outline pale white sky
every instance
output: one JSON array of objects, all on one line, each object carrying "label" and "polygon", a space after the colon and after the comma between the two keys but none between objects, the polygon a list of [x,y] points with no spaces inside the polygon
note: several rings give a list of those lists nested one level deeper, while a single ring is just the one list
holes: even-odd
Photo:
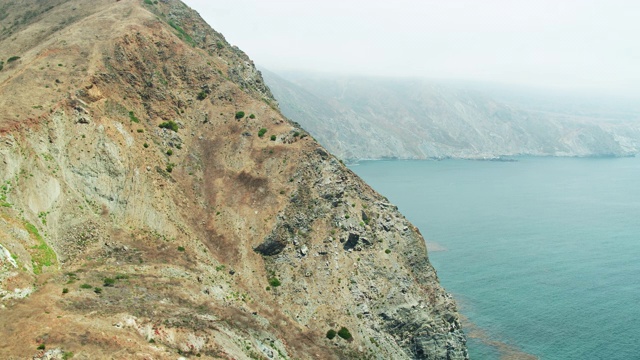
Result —
[{"label": "pale white sky", "polygon": [[186,0],[214,29],[222,33],[230,43],[241,48],[259,65],[275,71],[296,70],[350,74],[393,76],[415,76],[431,78],[472,80],[585,90],[598,90],[608,93],[626,92],[640,94],[640,1],[608,0],[388,0],[326,0],[322,1],[292,0]]}]

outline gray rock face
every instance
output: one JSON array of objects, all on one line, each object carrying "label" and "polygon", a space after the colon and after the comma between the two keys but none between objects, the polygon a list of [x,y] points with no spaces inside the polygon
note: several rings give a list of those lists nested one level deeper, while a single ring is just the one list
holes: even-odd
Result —
[{"label": "gray rock face", "polygon": [[431,319],[425,318],[422,312],[412,308],[400,308],[392,316],[385,313],[379,315],[385,320],[384,326],[407,349],[411,357],[417,359],[468,359],[468,354],[465,346],[466,340],[460,331],[456,331],[460,326],[456,316],[452,313],[442,314],[449,323],[449,331],[443,333]]},{"label": "gray rock face", "polygon": [[513,99],[496,100],[495,95],[489,96],[480,91],[467,90],[463,87],[416,80],[367,78],[363,77],[324,77],[301,74],[287,74],[287,80],[263,69],[266,81],[278,100],[284,115],[301,124],[335,155],[347,160],[398,158],[406,159],[457,158],[483,159],[519,155],[552,156],[627,156],[635,154],[640,150],[640,109],[632,104],[622,104],[625,108],[612,105],[601,111],[598,106],[584,102],[578,107],[560,100],[552,106],[538,101],[537,94],[517,103]]},{"label": "gray rock face", "polygon": [[[298,183],[297,191],[292,194],[288,205],[278,218],[276,227],[254,250],[265,256],[268,271],[287,283],[295,279],[291,292],[296,296],[282,294],[281,305],[297,312],[299,321],[304,324],[319,316],[315,309],[324,307],[329,297],[330,303],[343,308],[334,315],[333,321],[350,328],[360,328],[357,338],[374,339],[380,350],[375,358],[442,359],[467,359],[466,340],[462,331],[454,300],[438,285],[436,273],[426,257],[424,240],[417,230],[392,206],[360,180],[354,177],[334,158],[322,151],[315,151],[307,156],[293,180]],[[332,228],[330,237],[314,237],[315,228]],[[344,311],[350,315],[346,319],[340,315]]]}]

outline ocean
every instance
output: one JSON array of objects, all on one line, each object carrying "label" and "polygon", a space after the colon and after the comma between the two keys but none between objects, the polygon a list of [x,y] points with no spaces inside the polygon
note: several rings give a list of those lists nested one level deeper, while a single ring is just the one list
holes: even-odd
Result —
[{"label": "ocean", "polygon": [[464,322],[471,360],[508,359],[580,360],[589,359],[617,360],[640,359],[640,158],[546,158],[524,157],[512,162],[456,160],[430,161],[366,161],[351,165],[351,169],[397,206],[410,221],[419,227],[427,242],[430,260],[438,272],[441,283],[457,300]]}]

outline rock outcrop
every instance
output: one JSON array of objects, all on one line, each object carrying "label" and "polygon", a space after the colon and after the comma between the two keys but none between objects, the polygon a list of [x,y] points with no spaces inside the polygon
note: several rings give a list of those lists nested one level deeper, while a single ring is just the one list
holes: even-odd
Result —
[{"label": "rock outcrop", "polygon": [[468,359],[455,301],[439,285],[421,234],[387,200],[371,189],[296,124],[283,117],[273,96],[248,57],[207,26],[196,13],[177,0],[25,1],[0,3],[4,29],[0,36],[5,62],[0,74],[0,173],[0,352],[3,358],[174,359],[178,356],[223,359]]}]

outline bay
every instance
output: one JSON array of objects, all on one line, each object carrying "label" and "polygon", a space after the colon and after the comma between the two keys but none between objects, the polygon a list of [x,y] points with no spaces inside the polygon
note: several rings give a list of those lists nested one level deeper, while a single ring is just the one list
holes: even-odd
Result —
[{"label": "bay", "polygon": [[444,287],[456,296],[461,313],[466,319],[470,355],[472,359],[602,359],[640,359],[640,158],[520,158],[515,162],[453,160],[433,161],[365,161],[351,166],[352,170],[399,207],[400,211],[419,228],[427,241],[430,259],[437,271]]}]

